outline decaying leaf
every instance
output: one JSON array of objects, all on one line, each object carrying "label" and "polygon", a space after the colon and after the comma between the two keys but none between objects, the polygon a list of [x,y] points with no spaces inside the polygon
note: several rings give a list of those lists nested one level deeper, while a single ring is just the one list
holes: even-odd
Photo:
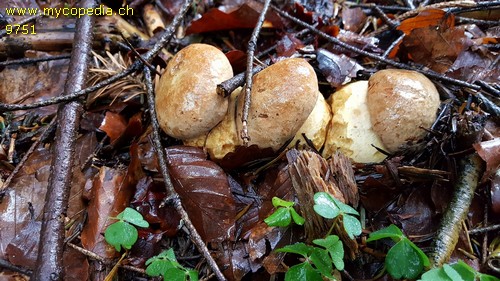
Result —
[{"label": "decaying leaf", "polygon": [[455,18],[452,13],[446,13],[445,11],[438,9],[426,9],[418,14],[417,16],[404,20],[398,27],[397,29],[403,31],[407,36],[415,29],[423,28],[427,28],[433,26],[438,26],[442,29],[446,29],[454,27]]},{"label": "decaying leaf", "polygon": [[236,212],[235,202],[229,186],[228,179],[224,171],[215,163],[206,159],[205,153],[199,148],[179,146],[174,146],[167,149],[168,161],[169,168],[175,189],[179,195],[184,206],[198,232],[205,241],[209,242],[234,240],[234,231]]},{"label": "decaying leaf", "polygon": [[[222,30],[226,30],[246,28],[254,28],[262,8],[262,4],[255,1],[249,1],[236,9],[232,9],[228,11],[224,11],[214,8],[203,14],[201,19],[193,21],[186,31],[186,34],[209,32]],[[271,11],[268,11],[263,27],[272,28],[281,28],[283,24],[277,14]]]},{"label": "decaying leaf", "polygon": [[93,180],[90,201],[90,203],[87,209],[88,215],[87,223],[84,228],[81,235],[81,239],[83,247],[103,257],[108,258],[116,257],[117,254],[113,247],[108,244],[104,239],[103,234],[108,226],[117,221],[110,218],[117,215],[129,206],[129,202],[133,195],[135,186],[139,179],[143,177],[143,172],[137,154],[137,143],[130,147],[131,161],[127,170],[111,168],[105,166],[101,167],[98,174]]},{"label": "decaying leaf", "polygon": [[317,56],[318,66],[321,72],[325,77],[331,86],[336,88],[351,81],[351,77],[352,78],[356,77],[358,71],[365,69],[352,59],[343,54],[339,55],[335,54],[323,49],[319,49],[317,52]]}]

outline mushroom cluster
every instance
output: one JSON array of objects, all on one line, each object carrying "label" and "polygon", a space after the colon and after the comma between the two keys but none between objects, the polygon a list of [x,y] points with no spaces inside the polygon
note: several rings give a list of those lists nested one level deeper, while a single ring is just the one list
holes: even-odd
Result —
[{"label": "mushroom cluster", "polygon": [[[319,91],[317,78],[314,70],[305,59],[289,58],[275,63],[254,76],[248,122],[249,145],[255,145],[263,149],[268,148],[277,151],[289,142],[289,147],[314,146],[318,151],[323,147],[323,155],[326,159],[339,150],[353,161],[363,163],[381,161],[387,156],[380,151],[393,153],[409,142],[417,141],[425,135],[425,130],[434,122],[440,102],[438,93],[432,82],[418,72],[404,70],[390,69],[377,72],[367,81],[360,81],[349,84],[335,92],[327,101]],[[242,128],[241,117],[244,97],[240,87],[227,99],[216,94],[216,85],[232,77],[232,68],[225,55],[215,47],[204,44],[192,44],[177,53],[169,63],[157,86],[156,93],[156,108],[161,127],[168,135],[183,140],[187,145],[203,146],[213,159],[220,159],[243,144],[239,134]]]}]

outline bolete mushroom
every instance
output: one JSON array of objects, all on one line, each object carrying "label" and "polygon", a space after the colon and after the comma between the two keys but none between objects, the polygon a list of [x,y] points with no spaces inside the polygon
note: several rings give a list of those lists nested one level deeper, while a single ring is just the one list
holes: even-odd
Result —
[{"label": "bolete mushroom", "polygon": [[374,131],[380,138],[386,150],[391,153],[396,152],[401,146],[410,142],[419,140],[425,136],[426,132],[423,128],[429,128],[435,120],[440,103],[439,93],[433,83],[425,76],[415,71],[395,69],[385,69],[377,72],[371,76],[368,82],[368,94],[367,96],[368,108]]},{"label": "bolete mushroom", "polygon": [[325,141],[328,128],[332,116],[330,106],[326,101],[321,93],[318,93],[318,97],[315,105],[312,111],[306,120],[302,125],[295,135],[294,139],[290,142],[289,147],[294,147],[298,145],[298,148],[310,147],[307,143],[305,137],[309,140],[316,150],[319,150],[323,145]]},{"label": "bolete mushroom", "polygon": [[205,148],[213,160],[214,159],[223,159],[225,155],[235,150],[237,146],[243,144],[236,127],[236,100],[242,89],[241,87],[234,90],[229,99],[229,104],[227,113],[221,122],[209,132],[205,142]]},{"label": "bolete mushroom", "polygon": [[331,122],[327,135],[323,152],[324,158],[329,158],[338,150],[355,162],[362,163],[379,162],[387,157],[374,147],[385,149],[379,137],[373,130],[367,103],[368,81],[359,81],[346,85],[334,93],[328,100],[331,106],[333,116]]},{"label": "bolete mushroom", "polygon": [[[253,78],[253,84],[251,94],[251,106],[248,118],[248,134],[250,138],[249,145],[255,144],[261,148],[271,148],[276,151],[292,138],[306,120],[312,111],[317,101],[318,95],[318,83],[316,75],[313,69],[306,60],[298,58],[290,58],[278,62],[270,66],[257,74]],[[237,120],[237,130],[241,133],[242,125],[241,118],[244,95],[240,94],[238,99]]]},{"label": "bolete mushroom", "polygon": [[170,136],[184,140],[198,137],[207,133],[221,121],[226,113],[228,104],[228,100],[216,94],[216,85],[232,77],[233,70],[226,56],[219,50],[211,45],[203,44],[191,44],[178,52],[169,62],[166,69],[161,77],[157,86],[155,104],[158,118],[161,128]]}]

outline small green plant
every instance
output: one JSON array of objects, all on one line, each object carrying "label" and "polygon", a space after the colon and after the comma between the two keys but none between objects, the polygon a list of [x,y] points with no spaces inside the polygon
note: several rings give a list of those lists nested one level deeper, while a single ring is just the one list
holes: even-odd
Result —
[{"label": "small green plant", "polygon": [[[329,280],[336,280],[332,273],[334,269],[340,270],[344,270],[344,252],[343,245],[338,236],[334,235],[328,235],[323,239],[317,239],[313,240],[313,245],[308,245],[304,243],[298,243],[286,246],[276,251],[301,255],[304,260],[302,263],[290,267],[285,276],[285,281],[300,280],[314,281]],[[355,236],[361,234],[361,223],[352,215],[359,215],[356,210],[332,197],[330,194],[323,192],[315,193],[314,200],[314,211],[324,218],[333,219],[337,219],[334,223],[342,223],[344,229],[352,240]],[[271,226],[288,226],[292,220],[299,225],[303,224],[304,220],[293,208],[293,202],[285,201],[275,197],[272,204],[278,209],[264,221]]]},{"label": "small green plant", "polygon": [[143,219],[142,215],[134,209],[128,207],[115,217],[111,218],[120,220],[108,226],[104,234],[106,242],[115,247],[115,248],[119,253],[122,247],[128,250],[134,245],[138,238],[138,232],[135,226],[144,227],[149,227],[149,223]]},{"label": "small green plant", "polygon": [[283,200],[277,197],[272,197],[272,203],[276,210],[276,211],[263,221],[270,226],[285,227],[290,225],[292,220],[298,225],[303,225],[305,221],[303,217],[298,214],[293,207],[294,203],[289,201]]},{"label": "small green plant", "polygon": [[329,280],[336,280],[332,273],[333,268],[332,264],[339,270],[343,270],[344,266],[343,258],[344,254],[342,243],[336,235],[330,235],[323,239],[317,239],[312,242],[320,247],[307,245],[303,243],[297,243],[292,245],[288,245],[276,251],[280,252],[291,253],[302,255],[304,259],[304,262],[290,267],[285,276],[285,281],[306,280],[322,280],[323,277]]},{"label": "small green plant", "polygon": [[158,255],[151,258],[146,261],[147,268],[146,269],[146,273],[150,276],[163,276],[163,280],[176,281],[186,281],[184,280],[197,281],[198,279],[198,273],[196,270],[188,269],[179,264],[176,259],[173,249],[168,250],[164,251]]},{"label": "small green plant", "polygon": [[315,204],[313,207],[316,213],[325,218],[330,219],[339,219],[343,225],[344,229],[351,239],[361,234],[362,230],[360,221],[355,217],[353,215],[359,216],[359,214],[355,209],[348,205],[341,202],[332,196],[328,193],[324,192],[319,192],[314,195],[314,200]]},{"label": "small green plant", "polygon": [[430,262],[427,256],[423,252],[423,251],[407,238],[398,227],[393,224],[388,227],[377,231],[370,234],[367,242],[388,238],[392,239],[395,243],[387,253],[385,260],[385,266],[388,273],[395,279],[416,279],[422,272],[425,268],[430,266]]},{"label": "small green plant", "polygon": [[464,262],[460,260],[457,263],[449,265],[450,264],[445,264],[441,267],[432,269],[423,274],[419,280],[420,281],[477,281],[475,280],[484,281],[499,281],[500,279],[490,275],[479,273]]}]

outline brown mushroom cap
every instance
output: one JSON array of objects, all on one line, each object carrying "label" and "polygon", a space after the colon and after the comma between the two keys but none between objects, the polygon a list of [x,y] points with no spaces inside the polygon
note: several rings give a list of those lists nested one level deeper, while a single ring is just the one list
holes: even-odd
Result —
[{"label": "brown mushroom cap", "polygon": [[[313,109],[317,101],[318,89],[318,83],[316,75],[313,69],[305,59],[293,58],[280,61],[258,73],[253,78],[253,85],[251,93],[251,106],[248,118],[248,133],[250,138],[249,145],[255,144],[261,148],[270,148],[277,150],[293,137],[305,121]],[[237,130],[241,133],[241,118],[244,95],[240,94],[238,102]]]},{"label": "brown mushroom cap", "polygon": [[165,71],[161,77],[156,89],[156,95],[155,104],[158,118],[161,128],[170,136],[181,139],[190,139],[205,134],[220,122],[226,113],[228,100],[216,94],[216,85],[232,77],[233,73],[232,68],[224,53],[211,45],[203,44],[191,44],[177,53],[169,62]]},{"label": "brown mushroom cap", "polygon": [[418,72],[406,70],[394,69],[380,70],[369,78],[367,101],[374,132],[381,138],[382,142],[387,150],[392,153],[396,152],[402,145],[412,141],[416,141],[424,137],[427,132],[421,128],[428,128],[432,125],[436,118],[436,114],[440,104],[439,94],[433,83],[426,77]]},{"label": "brown mushroom cap", "polygon": [[372,146],[384,149],[380,139],[373,130],[367,103],[368,81],[359,81],[346,85],[332,95],[328,100],[331,105],[333,117],[327,135],[323,152],[323,156],[326,158],[333,156],[337,150],[349,157],[352,161],[360,163],[379,162],[387,157]]}]

